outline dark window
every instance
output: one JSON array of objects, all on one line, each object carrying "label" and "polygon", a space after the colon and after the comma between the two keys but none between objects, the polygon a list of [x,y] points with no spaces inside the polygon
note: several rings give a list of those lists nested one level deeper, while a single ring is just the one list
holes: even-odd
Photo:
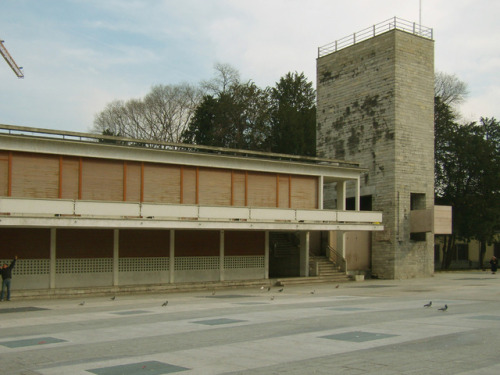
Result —
[{"label": "dark window", "polygon": [[[361,196],[360,199],[360,210],[363,211],[372,211],[372,195],[367,195],[365,196]],[[350,197],[346,199],[346,210],[355,210],[355,199],[354,197]]]},{"label": "dark window", "polygon": [[426,195],[422,193],[411,193],[410,198],[410,209],[413,210],[421,210],[426,208],[425,201],[425,199]]}]

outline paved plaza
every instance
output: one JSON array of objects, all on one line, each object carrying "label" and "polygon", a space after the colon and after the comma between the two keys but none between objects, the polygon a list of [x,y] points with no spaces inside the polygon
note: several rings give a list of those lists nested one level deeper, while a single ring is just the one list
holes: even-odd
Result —
[{"label": "paved plaza", "polygon": [[[474,375],[500,374],[500,275],[478,271],[468,272],[437,273],[433,278],[395,281],[377,280],[343,283],[339,285],[323,284],[294,285],[279,287],[224,289],[180,293],[132,294],[111,296],[56,299],[21,299],[0,303],[0,373],[4,375],[94,375],[231,374],[257,375],[268,374],[302,375],[307,374],[413,374],[463,374]],[[431,301],[433,306],[423,307]]]}]

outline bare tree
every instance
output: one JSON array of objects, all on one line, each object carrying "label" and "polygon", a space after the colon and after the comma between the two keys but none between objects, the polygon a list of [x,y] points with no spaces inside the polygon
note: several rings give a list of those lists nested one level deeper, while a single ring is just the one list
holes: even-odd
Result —
[{"label": "bare tree", "polygon": [[201,82],[201,86],[204,91],[209,94],[215,96],[220,96],[228,91],[232,87],[238,85],[240,82],[240,74],[238,70],[229,64],[219,63],[214,64],[215,75],[212,79]]},{"label": "bare tree", "polygon": [[462,103],[466,99],[468,95],[468,91],[467,84],[462,81],[454,74],[449,74],[441,72],[435,72],[435,97],[439,98],[441,102],[449,106],[454,106]]},{"label": "bare tree", "polygon": [[108,104],[103,111],[95,115],[93,132],[101,134],[111,134],[123,137],[171,142],[179,142],[181,134],[188,125],[195,110],[201,99],[202,94],[199,88],[186,84],[178,85],[159,85],[153,86],[150,92],[142,99],[133,99],[126,101],[114,101]]}]

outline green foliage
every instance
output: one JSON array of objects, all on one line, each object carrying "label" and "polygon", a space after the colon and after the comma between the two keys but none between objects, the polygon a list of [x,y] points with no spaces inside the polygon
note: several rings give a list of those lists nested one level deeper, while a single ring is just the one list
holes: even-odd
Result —
[{"label": "green foliage", "polygon": [[468,241],[477,239],[483,245],[491,242],[500,229],[500,123],[495,119],[481,118],[479,122],[462,125],[457,124],[452,109],[436,97],[435,108],[435,175],[436,203],[453,206],[453,233],[457,238]]},{"label": "green foliage", "polygon": [[272,135],[271,147],[273,152],[309,156],[315,156],[316,152],[316,110],[315,99],[316,95],[311,82],[308,82],[303,73],[300,74],[296,73],[288,73],[277,82],[275,87],[271,89]]},{"label": "green foliage", "polygon": [[304,74],[290,73],[281,78],[274,88],[261,89],[252,82],[242,83],[236,79],[237,75],[233,71],[230,76],[221,74],[228,71],[227,66],[219,69],[220,79],[213,79],[209,88],[212,95],[206,95],[196,110],[188,128],[183,133],[182,138],[183,142],[203,145],[311,156],[315,155],[315,116],[316,112],[315,99],[315,92],[312,87],[312,83],[307,81]]}]

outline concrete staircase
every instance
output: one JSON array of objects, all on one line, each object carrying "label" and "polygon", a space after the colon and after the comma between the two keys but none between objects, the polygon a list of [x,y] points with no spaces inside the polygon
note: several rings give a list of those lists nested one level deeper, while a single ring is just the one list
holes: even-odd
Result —
[{"label": "concrete staircase", "polygon": [[[336,284],[351,281],[351,278],[341,271],[327,258],[323,256],[310,257],[310,274],[315,276],[305,277],[283,278],[276,279],[276,285],[292,285],[299,284],[322,283],[329,283]],[[315,275],[315,270],[317,270],[317,274]]]}]

